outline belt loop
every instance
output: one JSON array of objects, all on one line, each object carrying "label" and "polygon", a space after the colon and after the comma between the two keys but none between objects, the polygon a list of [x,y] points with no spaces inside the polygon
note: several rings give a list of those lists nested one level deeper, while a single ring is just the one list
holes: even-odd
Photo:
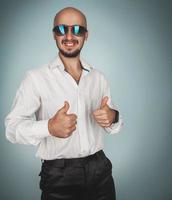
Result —
[{"label": "belt loop", "polygon": [[66,166],[66,164],[65,159],[60,160],[62,161],[62,166],[61,167],[65,168]]}]

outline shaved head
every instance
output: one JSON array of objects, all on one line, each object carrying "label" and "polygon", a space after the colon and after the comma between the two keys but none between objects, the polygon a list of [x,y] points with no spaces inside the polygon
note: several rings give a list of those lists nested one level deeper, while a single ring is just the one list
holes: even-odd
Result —
[{"label": "shaved head", "polygon": [[[60,25],[65,25],[65,27],[68,27],[66,32],[65,33],[60,35],[56,34],[56,32],[53,32],[54,38],[56,42],[56,44],[59,50],[60,55],[63,55],[64,57],[73,58],[79,56],[84,43],[87,39],[88,38],[87,23],[85,15],[79,10],[75,8],[71,7],[66,7],[58,12],[55,16],[54,21],[54,27],[58,27]],[[85,29],[87,30],[80,35],[74,34],[72,32],[72,27],[75,25],[87,28]]]},{"label": "shaved head", "polygon": [[73,7],[67,7],[59,11],[56,15],[54,19],[54,26],[57,26],[59,24],[74,25],[77,24],[83,26],[87,28],[87,23],[85,15],[79,10]]}]

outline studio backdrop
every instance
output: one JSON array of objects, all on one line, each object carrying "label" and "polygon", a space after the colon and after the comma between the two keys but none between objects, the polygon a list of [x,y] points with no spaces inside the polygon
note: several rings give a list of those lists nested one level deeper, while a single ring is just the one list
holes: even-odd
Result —
[{"label": "studio backdrop", "polygon": [[32,146],[13,144],[6,140],[5,133],[4,118],[9,113],[16,91],[25,75],[26,71],[40,66],[50,61],[56,56],[58,51],[52,34],[53,20],[56,13],[61,9],[68,6],[73,6],[84,12],[87,18],[88,22],[89,37],[83,49],[82,56],[90,64],[104,73],[109,82],[111,89],[113,101],[117,105],[124,120],[124,126],[122,130],[119,134],[111,135],[106,134],[105,141],[105,152],[112,162],[113,166],[113,175],[116,186],[118,200],[172,200],[171,182],[172,178],[172,133],[171,129],[172,101],[172,52],[172,1],[164,0],[159,1],[147,0],[124,0],[120,1],[116,0],[88,0],[78,1],[74,0],[26,1],[10,0],[12,1],[0,1],[0,78],[1,100],[0,153],[0,199],[5,200],[36,200],[40,199],[39,181],[40,179],[39,175],[41,165],[41,161],[35,157],[36,147]]}]

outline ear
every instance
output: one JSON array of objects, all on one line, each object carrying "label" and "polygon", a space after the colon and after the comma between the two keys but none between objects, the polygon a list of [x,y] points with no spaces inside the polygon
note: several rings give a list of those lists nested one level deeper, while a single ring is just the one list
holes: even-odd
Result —
[{"label": "ear", "polygon": [[88,30],[85,34],[85,42],[88,38]]},{"label": "ear", "polygon": [[53,35],[55,41],[56,39],[56,35],[53,31]]}]

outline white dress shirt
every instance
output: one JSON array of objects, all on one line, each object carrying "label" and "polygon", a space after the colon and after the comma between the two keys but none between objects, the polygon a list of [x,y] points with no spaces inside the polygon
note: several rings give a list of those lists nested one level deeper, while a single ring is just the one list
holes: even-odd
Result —
[{"label": "white dress shirt", "polygon": [[[6,132],[6,137],[10,142],[15,143],[37,145],[37,151],[36,156],[46,160],[50,160],[58,158],[74,158],[87,156],[95,153],[103,148],[103,142],[105,131],[109,133],[116,133],[120,131],[123,122],[120,114],[118,122],[113,124],[107,128],[103,128],[94,120],[92,113],[95,109],[100,108],[101,101],[104,96],[109,96],[108,105],[113,109],[117,109],[113,104],[111,100],[109,85],[103,74],[89,65],[81,59],[81,61],[83,68],[80,80],[78,85],[70,74],[64,70],[64,66],[59,56],[57,56],[53,61],[39,68],[28,71],[17,92],[12,107],[11,111],[7,116],[5,120]],[[76,129],[69,138],[60,138],[50,135],[48,128],[48,120],[55,115],[56,112],[64,106],[64,101],[68,101],[70,106],[67,113],[70,114],[72,113],[77,115],[77,122]]]}]

